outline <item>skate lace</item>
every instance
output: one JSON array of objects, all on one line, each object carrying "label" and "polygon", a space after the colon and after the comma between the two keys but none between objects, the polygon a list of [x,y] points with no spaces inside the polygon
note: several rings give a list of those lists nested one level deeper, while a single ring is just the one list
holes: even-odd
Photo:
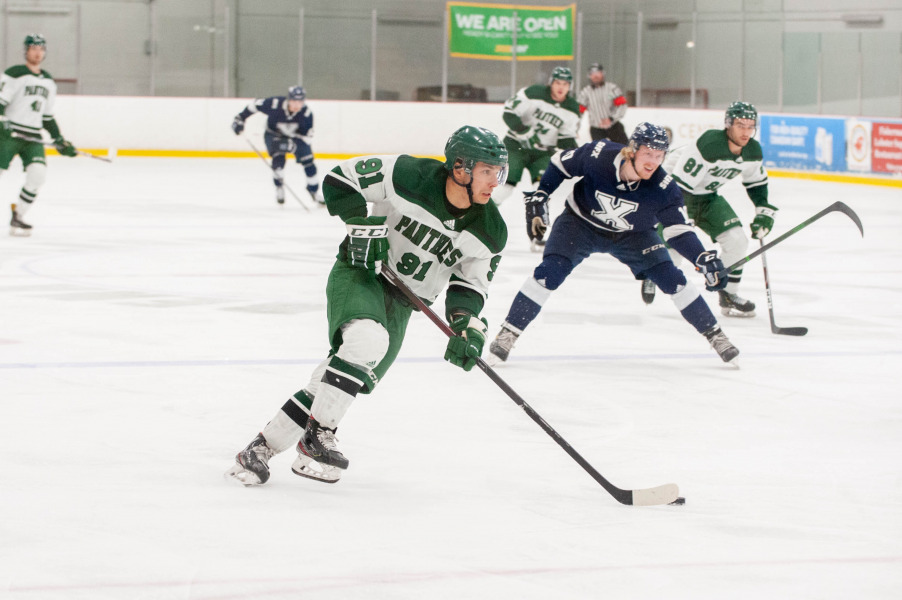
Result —
[{"label": "skate lace", "polygon": [[720,354],[732,347],[732,345],[728,338],[722,332],[718,332],[709,339],[711,346]]},{"label": "skate lace", "polygon": [[337,443],[337,439],[334,432],[328,429],[322,428],[318,428],[316,435],[318,440],[324,449],[331,451],[338,451]]},{"label": "skate lace", "polygon": [[252,450],[261,461],[267,462],[275,455],[274,449],[271,449],[265,442],[260,444],[253,447]]},{"label": "skate lace", "polygon": [[495,344],[505,350],[510,351],[518,338],[518,335],[514,332],[505,328],[502,328],[495,340]]}]

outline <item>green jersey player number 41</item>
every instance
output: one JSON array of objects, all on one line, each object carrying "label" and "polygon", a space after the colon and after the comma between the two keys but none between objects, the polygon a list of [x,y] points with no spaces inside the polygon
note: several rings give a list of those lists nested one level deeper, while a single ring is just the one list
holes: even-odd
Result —
[{"label": "green jersey player number 41", "polygon": [[46,40],[41,34],[29,34],[24,41],[25,64],[8,67],[0,77],[0,174],[7,170],[16,156],[20,157],[25,173],[25,181],[20,191],[18,201],[11,204],[10,234],[16,236],[27,236],[31,234],[32,227],[22,219],[35,201],[39,191],[46,179],[46,164],[44,146],[41,136],[43,128],[48,131],[58,152],[65,156],[73,157],[77,155],[77,149],[63,137],[53,116],[54,105],[57,93],[56,84],[51,75],[40,67],[46,55]]},{"label": "green jersey player number 41", "polygon": [[323,178],[323,192],[328,211],[346,223],[347,235],[342,242],[327,282],[328,355],[314,370],[308,384],[290,398],[245,449],[238,453],[234,464],[226,473],[226,478],[245,485],[260,485],[269,479],[268,459],[294,445],[298,455],[291,468],[295,474],[330,483],[337,482],[350,463],[337,446],[335,430],[358,393],[371,393],[399,354],[413,306],[408,298],[381,274],[385,264],[422,300],[431,305],[445,289],[445,315],[455,335],[450,338],[444,356],[447,361],[468,371],[475,365],[485,343],[487,323],[479,317],[507,239],[507,228],[491,198],[493,190],[505,181],[508,152],[494,132],[466,125],[453,133],[446,143],[444,161],[402,155],[357,157],[339,164]]}]

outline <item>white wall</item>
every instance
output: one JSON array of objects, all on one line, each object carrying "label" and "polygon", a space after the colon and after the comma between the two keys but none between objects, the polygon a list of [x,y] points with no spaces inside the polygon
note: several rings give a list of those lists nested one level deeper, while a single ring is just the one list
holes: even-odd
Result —
[{"label": "white wall", "polygon": [[[233,134],[230,126],[233,119],[252,99],[79,96],[59,96],[55,114],[64,135],[79,147],[147,150],[216,151],[249,152],[248,143]],[[314,113],[315,135],[313,148],[316,154],[406,153],[424,155],[441,155],[449,134],[462,125],[474,125],[488,128],[501,136],[506,130],[502,117],[502,104],[490,104],[338,101],[312,101],[308,102]],[[628,133],[638,122],[649,121],[671,127],[674,132],[674,145],[686,144],[705,130],[722,125],[723,111],[707,110],[630,108],[625,123]],[[245,132],[260,145],[266,117],[257,114],[249,119]],[[581,141],[588,141],[587,130],[583,130]]]}]

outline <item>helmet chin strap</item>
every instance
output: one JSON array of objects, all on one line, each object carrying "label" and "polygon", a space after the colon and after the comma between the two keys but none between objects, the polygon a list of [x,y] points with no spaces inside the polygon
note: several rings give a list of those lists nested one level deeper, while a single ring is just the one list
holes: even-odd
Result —
[{"label": "helmet chin strap", "polygon": [[[471,185],[473,179],[471,174],[468,183],[464,184],[458,182],[452,171],[452,181],[457,185],[466,189],[469,202],[470,206],[474,205],[473,198],[473,194]],[[465,172],[462,167],[461,171]]]},{"label": "helmet chin strap", "polygon": [[630,163],[638,179],[635,181],[625,181],[626,186],[629,191],[635,191],[639,186],[641,182],[641,177],[638,176],[638,170],[635,164],[635,153],[630,158]]}]

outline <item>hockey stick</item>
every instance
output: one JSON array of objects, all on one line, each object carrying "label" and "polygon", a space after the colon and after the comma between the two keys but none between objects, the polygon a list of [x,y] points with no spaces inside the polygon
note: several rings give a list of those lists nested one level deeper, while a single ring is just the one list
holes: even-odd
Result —
[{"label": "hockey stick", "polygon": [[860,219],[856,213],[847,205],[841,201],[837,201],[808,219],[772,241],[766,244],[762,244],[760,248],[754,251],[744,258],[727,267],[727,271],[732,272],[738,267],[743,265],[814,222],[831,212],[840,212],[848,216],[856,225],[860,231],[863,238],[863,227]]},{"label": "hockey stick", "polygon": [[[266,158],[251,141],[251,140],[246,137],[244,138],[248,144],[253,150],[270,169],[274,171],[270,163]],[[310,211],[310,207],[302,200],[284,180],[283,177],[283,185],[294,198],[302,205],[305,210]]]},{"label": "hockey stick", "polygon": [[[769,314],[771,330],[773,334],[796,336],[805,336],[809,330],[805,327],[778,327],[775,323],[772,296],[772,291],[769,284],[768,269],[766,259],[766,253],[762,253],[761,258],[762,262]],[[759,240],[762,247],[764,244],[763,240]]]},{"label": "hockey stick", "polygon": [[[477,356],[476,365],[496,384],[571,457],[620,503],[627,505],[647,506],[669,504],[685,504],[685,499],[679,496],[678,486],[674,484],[667,484],[647,489],[627,490],[616,487],[605,478],[595,469],[554,429],[481,358]],[[447,324],[422,300],[412,292],[408,286],[388,267],[383,265],[381,274],[397,288],[448,337],[456,335]]]},{"label": "hockey stick", "polygon": [[[10,135],[14,138],[29,142],[41,144],[48,147],[56,147],[55,143],[46,141],[41,138],[35,138],[23,135],[13,131]],[[113,155],[110,157],[104,157],[80,150],[76,149],[76,153],[79,155],[84,156],[109,163],[112,163],[112,158],[117,153],[112,148],[108,150],[108,155]]]}]

